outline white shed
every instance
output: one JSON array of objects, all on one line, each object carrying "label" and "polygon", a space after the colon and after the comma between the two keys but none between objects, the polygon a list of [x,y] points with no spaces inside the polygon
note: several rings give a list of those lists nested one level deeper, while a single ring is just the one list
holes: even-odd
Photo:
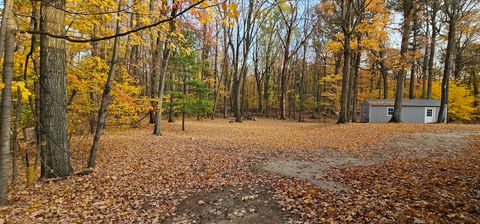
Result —
[{"label": "white shed", "polygon": [[[438,118],[438,114],[440,109],[440,101],[436,100],[414,99],[404,99],[402,107],[401,118],[402,122],[409,123],[436,123]],[[384,123],[389,122],[393,114],[394,108],[395,99],[368,99],[361,104],[361,121],[368,123]],[[448,109],[448,105],[445,111],[445,117],[447,117]]]}]

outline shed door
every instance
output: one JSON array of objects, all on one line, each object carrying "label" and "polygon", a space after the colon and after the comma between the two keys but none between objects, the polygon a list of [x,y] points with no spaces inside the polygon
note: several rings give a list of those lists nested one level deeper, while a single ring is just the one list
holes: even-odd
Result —
[{"label": "shed door", "polygon": [[429,107],[425,108],[425,123],[433,123],[434,121],[435,112],[435,108],[427,108]]}]

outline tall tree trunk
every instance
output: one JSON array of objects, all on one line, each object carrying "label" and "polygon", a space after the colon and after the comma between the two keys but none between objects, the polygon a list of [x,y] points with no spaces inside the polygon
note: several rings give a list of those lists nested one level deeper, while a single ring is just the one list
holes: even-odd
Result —
[{"label": "tall tree trunk", "polygon": [[448,100],[449,84],[451,72],[451,63],[452,55],[455,51],[455,42],[457,13],[458,1],[450,1],[449,6],[447,6],[448,16],[449,20],[448,23],[449,27],[448,32],[448,38],[446,52],[443,77],[442,79],[441,94],[441,103],[437,122],[440,123],[446,122],[446,118],[445,113],[447,108]]},{"label": "tall tree trunk", "polygon": [[[428,41],[425,43],[424,50],[422,65],[422,99],[427,99],[427,86],[428,78],[427,73],[429,57],[429,48]],[[429,29],[428,23],[428,19],[426,27],[427,26],[426,30],[425,39],[428,40]]]},{"label": "tall tree trunk", "polygon": [[[114,37],[114,43],[112,56],[110,64],[110,68],[107,79],[102,96],[101,104],[98,113],[94,138],[87,167],[87,168],[91,169],[95,167],[96,159],[97,152],[99,147],[101,137],[101,133],[105,123],[106,113],[110,98],[110,95],[116,70],[117,63],[120,43],[119,42],[119,37]],[[117,18],[115,32],[117,35],[120,31],[120,22]],[[121,1],[119,0],[118,3],[118,11],[122,10],[121,9]],[[116,16],[120,16],[118,12]]]},{"label": "tall tree trunk", "polygon": [[354,52],[353,51],[350,60],[351,60],[350,65],[350,75],[348,87],[347,102],[348,102],[347,107],[347,121],[351,121],[352,110],[353,88],[354,77],[355,69],[356,58],[358,57],[358,53],[356,52],[357,50]]},{"label": "tall tree trunk", "polygon": [[344,50],[343,55],[344,53],[343,61],[342,82],[341,103],[341,107],[339,121],[338,119],[337,124],[344,124],[348,122],[348,103],[349,105],[348,98],[349,81],[350,71],[351,52],[350,45],[350,35],[349,33],[345,33],[344,40]]},{"label": "tall tree trunk", "polygon": [[212,110],[211,119],[214,119],[216,114],[216,110],[218,102],[218,97],[220,89],[222,78],[223,73],[220,73],[220,77],[218,77],[218,59],[219,49],[218,51],[219,43],[219,37],[218,39],[219,34],[219,30],[218,23],[216,25],[216,32],[217,32],[215,44],[214,59],[214,75],[215,79],[214,83],[213,102]]},{"label": "tall tree trunk", "polygon": [[432,99],[432,88],[434,72],[434,68],[435,52],[437,31],[436,22],[436,17],[438,10],[439,6],[438,4],[438,0],[433,0],[432,5],[432,11],[431,22],[432,30],[430,44],[430,51],[428,67],[428,80],[427,93],[427,97],[428,99]]},{"label": "tall tree trunk", "polygon": [[4,57],[2,75],[2,80],[4,87],[2,90],[2,95],[0,113],[0,207],[7,203],[8,179],[8,163],[10,155],[10,129],[12,90],[12,84],[14,61],[15,39],[15,21],[13,17],[12,5],[13,1],[9,0],[5,0],[3,15],[5,34],[4,52],[0,52]]},{"label": "tall tree trunk", "polygon": [[400,71],[398,74],[396,86],[396,91],[394,108],[394,112],[390,122],[401,122],[401,113],[403,104],[404,90],[404,81],[406,73],[406,65],[402,63],[406,62],[408,48],[409,36],[411,25],[411,20],[413,8],[413,0],[403,0],[403,9],[404,19],[402,29],[402,38],[400,54],[400,60],[401,66]]},{"label": "tall tree trunk", "polygon": [[[155,110],[155,125],[153,134],[157,136],[161,136],[161,125],[162,107],[163,99],[165,84],[165,76],[167,71],[169,59],[170,57],[171,51],[169,47],[169,41],[171,41],[171,35],[175,29],[175,22],[173,19],[170,23],[170,32],[167,37],[167,41],[165,41],[165,45],[163,51],[163,58],[161,61],[160,75],[160,79],[158,97],[158,104]],[[171,18],[175,17],[178,7],[175,1],[172,1],[172,5]]]},{"label": "tall tree trunk", "polygon": [[[357,108],[358,102],[359,82],[359,71],[361,59],[361,54],[362,54],[361,50],[358,50],[355,60],[354,65],[353,85],[352,107],[352,115],[351,113],[352,122],[357,122]],[[360,38],[359,37],[358,42],[360,42]]]},{"label": "tall tree trunk", "polygon": [[[417,61],[415,57],[415,56],[413,56],[410,74],[409,93],[409,99],[415,99],[416,76]],[[415,55],[415,54],[417,50],[418,40],[419,27],[418,21],[417,12],[415,12],[413,18],[413,37],[412,46],[413,44],[412,51],[413,55]]]},{"label": "tall tree trunk", "polygon": [[299,90],[300,100],[300,104],[298,121],[300,122],[304,122],[304,118],[305,96],[305,78],[307,71],[306,55],[307,49],[307,41],[305,41],[303,45],[303,50],[302,65],[302,69],[300,79]]},{"label": "tall tree trunk", "polygon": [[337,124],[344,124],[348,122],[348,112],[349,98],[348,93],[350,77],[351,50],[350,42],[351,40],[351,31],[352,9],[352,5],[353,1],[342,1],[342,17],[344,24],[342,28],[344,36],[343,43],[344,43],[343,50],[343,60],[342,81],[342,85],[340,106],[341,106],[339,117]]},{"label": "tall tree trunk", "polygon": [[[40,127],[41,161],[42,163],[41,176],[45,178],[64,177],[69,175],[74,171],[70,163],[70,156],[68,146],[66,111],[66,54],[65,39],[53,38],[46,35],[41,35],[40,44],[40,102]],[[43,0],[41,6],[41,18],[40,29],[42,33],[49,33],[62,36],[65,35],[65,0]]]}]

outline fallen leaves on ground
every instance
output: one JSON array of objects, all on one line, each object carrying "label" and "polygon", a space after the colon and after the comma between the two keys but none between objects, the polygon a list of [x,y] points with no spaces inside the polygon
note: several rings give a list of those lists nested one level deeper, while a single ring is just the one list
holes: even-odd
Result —
[{"label": "fallen leaves on ground", "polygon": [[[409,133],[457,130],[470,130],[476,133],[480,130],[479,126],[457,125],[360,124],[339,125],[268,120],[231,124],[224,120],[187,122],[187,132],[182,132],[179,124],[166,124],[163,138],[151,135],[150,125],[139,129],[108,131],[104,136],[96,170],[91,175],[75,176],[62,180],[39,181],[34,187],[25,188],[20,185],[12,189],[9,196],[10,204],[0,210],[0,220],[10,223],[82,223],[103,220],[122,223],[140,222],[155,223],[175,215],[176,208],[195,193],[262,183],[271,188],[276,194],[275,198],[285,211],[298,215],[298,222],[413,222],[472,222],[479,222],[480,174],[479,142],[465,137],[466,149],[455,154],[447,154],[443,156],[413,157],[408,155],[397,158],[399,150],[408,150],[387,144],[402,138],[408,139]],[[326,179],[344,182],[349,190],[340,192],[321,188],[306,180],[282,176],[257,170],[265,159],[273,157],[315,162],[323,156],[326,149],[354,155],[381,153],[383,158],[370,164],[338,167],[329,171]],[[83,139],[74,144],[72,160],[78,171],[86,163],[89,139]],[[247,207],[235,213],[245,215],[257,211]],[[255,195],[243,195],[244,202],[255,199]]]}]

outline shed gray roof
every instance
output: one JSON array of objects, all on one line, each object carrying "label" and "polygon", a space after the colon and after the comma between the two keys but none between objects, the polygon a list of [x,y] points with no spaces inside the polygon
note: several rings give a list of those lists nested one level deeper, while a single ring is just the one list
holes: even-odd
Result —
[{"label": "shed gray roof", "polygon": [[[404,99],[403,102],[403,106],[422,107],[440,107],[440,101],[438,100],[415,99]],[[371,105],[376,106],[394,106],[395,99],[367,99],[366,102]]]}]

